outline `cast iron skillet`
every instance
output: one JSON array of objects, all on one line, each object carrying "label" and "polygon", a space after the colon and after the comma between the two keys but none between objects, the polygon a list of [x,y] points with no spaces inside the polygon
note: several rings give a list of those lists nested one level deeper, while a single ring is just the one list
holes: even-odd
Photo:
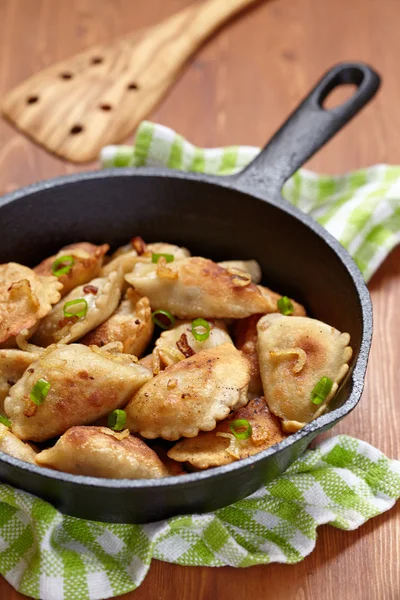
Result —
[{"label": "cast iron skillet", "polygon": [[[0,201],[0,262],[15,261],[32,266],[67,243],[84,240],[96,243],[108,242],[115,247],[138,234],[148,241],[163,240],[187,246],[194,255],[203,255],[219,260],[231,258],[258,259],[267,285],[304,303],[310,314],[350,334],[354,355],[351,372],[338,393],[331,410],[279,444],[245,460],[211,470],[158,480],[110,480],[70,475],[34,466],[0,453],[0,476],[2,480],[46,499],[67,514],[95,520],[135,523],[149,522],[180,514],[210,511],[234,502],[248,495],[283,471],[301,454],[316,435],[330,428],[354,408],[361,396],[372,332],[372,313],[369,295],[360,272],[346,251],[321,227],[282,198],[281,189],[284,182],[372,98],[379,86],[379,76],[365,64],[339,64],[325,75],[257,158],[241,174],[231,177],[219,177],[178,172],[165,169],[120,169],[79,174],[42,182],[3,197]],[[353,97],[339,107],[324,111],[322,103],[331,90],[343,83],[357,84]]]}]

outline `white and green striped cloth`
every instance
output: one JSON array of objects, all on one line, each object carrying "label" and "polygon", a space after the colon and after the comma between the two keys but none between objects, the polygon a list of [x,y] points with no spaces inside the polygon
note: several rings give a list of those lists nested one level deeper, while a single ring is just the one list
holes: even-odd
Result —
[{"label": "white and green striped cloth", "polygon": [[[105,524],[64,516],[49,504],[27,493],[0,483],[0,571],[13,586],[24,594],[42,600],[99,600],[119,595],[135,589],[143,581],[153,558],[182,565],[229,566],[243,567],[274,562],[297,563],[315,548],[317,526],[326,523],[348,530],[357,528],[370,518],[390,509],[400,496],[400,461],[387,459],[380,451],[361,441],[342,435],[325,441],[314,450],[309,450],[281,476],[244,500],[210,514],[184,516],[148,525]],[[301,169],[286,185],[284,192],[286,198],[314,217],[339,239],[355,258],[367,280],[400,239],[400,167],[377,166],[340,177],[322,177]],[[225,174],[240,170],[257,152],[257,148],[237,147],[204,150],[194,147],[170,129],[145,122],[140,126],[134,148],[125,146],[105,148],[102,154],[102,166],[155,165]]]}]

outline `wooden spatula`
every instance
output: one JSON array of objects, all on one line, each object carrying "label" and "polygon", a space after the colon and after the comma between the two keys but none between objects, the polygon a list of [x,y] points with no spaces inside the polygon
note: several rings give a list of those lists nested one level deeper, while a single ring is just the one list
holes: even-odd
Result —
[{"label": "wooden spatula", "polygon": [[3,100],[1,108],[5,117],[27,135],[50,151],[73,162],[82,163],[96,159],[103,145],[120,142],[130,134],[142,119],[148,115],[174,82],[186,61],[213,32],[230,17],[258,0],[205,0],[192,5],[155,26],[132,33],[107,44],[99,45],[41,71],[10,91]]}]

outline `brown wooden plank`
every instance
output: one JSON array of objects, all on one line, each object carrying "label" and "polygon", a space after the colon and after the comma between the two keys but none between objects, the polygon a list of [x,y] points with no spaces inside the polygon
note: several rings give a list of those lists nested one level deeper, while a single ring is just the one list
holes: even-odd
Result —
[{"label": "brown wooden plank", "polygon": [[[152,118],[176,129],[199,145],[219,145],[231,143],[262,144],[325,69],[339,60],[363,60],[371,63],[384,75],[383,87],[377,99],[309,163],[310,167],[323,172],[338,173],[380,162],[400,163],[398,132],[400,128],[400,81],[398,74],[400,3],[396,0],[271,0],[235,22],[202,50]],[[269,565],[242,570],[227,568],[186,568],[154,562],[144,583],[136,592],[123,596],[124,600],[174,600],[230,599],[245,596],[254,599],[295,600],[398,600],[400,596],[400,509],[398,504],[393,510],[353,532],[342,532],[326,525],[320,529],[316,550],[303,562],[293,566]],[[190,0],[154,0],[145,3],[128,0],[35,0],[0,0],[0,94],[5,92],[35,71],[96,43],[104,42],[135,27],[149,25],[190,4]],[[332,432],[356,436],[378,446],[389,455],[398,457],[400,421],[398,406],[400,339],[397,334],[400,325],[400,249],[396,249],[370,284],[375,312],[375,332],[364,396],[358,408]],[[29,142],[4,122],[0,122],[0,194],[36,180],[80,169],[59,161]],[[6,600],[24,598],[0,578],[0,598]]]}]

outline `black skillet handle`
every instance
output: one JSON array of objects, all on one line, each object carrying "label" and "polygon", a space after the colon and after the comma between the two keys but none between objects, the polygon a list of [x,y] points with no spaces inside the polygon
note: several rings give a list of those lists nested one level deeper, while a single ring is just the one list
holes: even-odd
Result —
[{"label": "black skillet handle", "polygon": [[[278,131],[255,159],[241,172],[234,176],[236,186],[248,190],[258,188],[273,195],[280,192],[285,181],[348,122],[375,94],[380,84],[380,77],[372,68],[362,63],[342,63],[335,66],[326,73]],[[351,98],[341,105],[331,109],[323,109],[323,102],[331,91],[342,84],[354,84],[358,87]]]}]

